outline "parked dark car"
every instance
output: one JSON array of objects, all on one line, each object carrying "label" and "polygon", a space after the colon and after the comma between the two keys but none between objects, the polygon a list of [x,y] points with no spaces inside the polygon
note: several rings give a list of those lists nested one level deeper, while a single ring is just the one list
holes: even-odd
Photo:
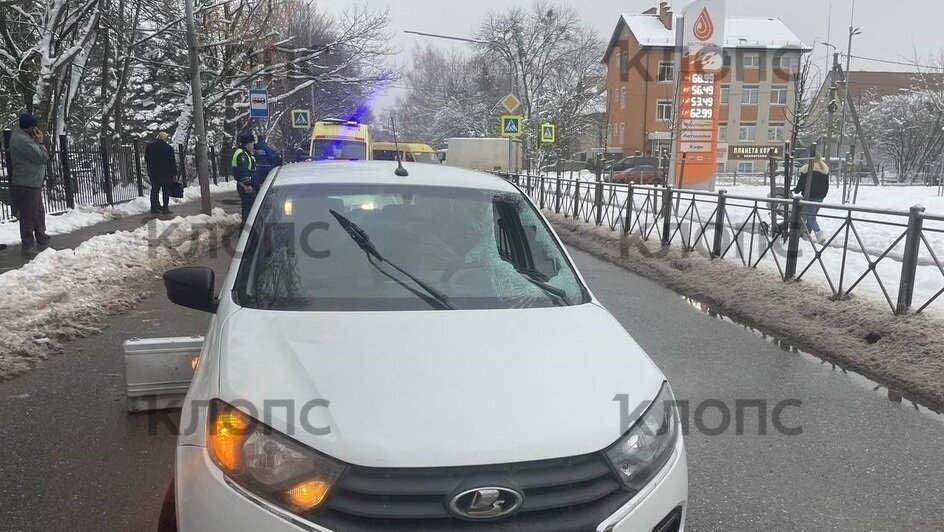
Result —
[{"label": "parked dark car", "polygon": [[665,183],[661,171],[658,167],[646,165],[636,166],[628,170],[614,174],[612,182],[625,184],[630,183],[642,185],[661,185]]},{"label": "parked dark car", "polygon": [[624,172],[631,169],[642,166],[647,166],[657,168],[660,166],[659,159],[656,157],[632,156],[618,161],[613,168],[614,173]]},{"label": "parked dark car", "polygon": [[[604,161],[602,171],[604,181],[609,181],[611,176],[627,171],[638,166],[649,166],[658,168],[662,166],[658,157],[648,157],[639,155],[635,155],[615,161]],[[586,168],[592,171],[597,171],[596,165],[592,164],[592,161],[588,161]]]}]

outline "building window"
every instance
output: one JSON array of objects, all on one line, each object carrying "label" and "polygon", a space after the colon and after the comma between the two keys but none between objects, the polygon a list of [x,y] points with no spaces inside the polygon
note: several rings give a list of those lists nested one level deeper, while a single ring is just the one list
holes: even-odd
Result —
[{"label": "building window", "polygon": [[665,83],[674,81],[674,63],[670,62],[660,62],[659,64],[658,81],[661,83]]},{"label": "building window", "polygon": [[728,53],[723,53],[723,66],[726,67],[730,67],[732,63],[732,56]]},{"label": "building window", "polygon": [[785,135],[785,124],[781,123],[771,123],[768,132],[768,141],[773,142],[783,142],[786,140]]},{"label": "building window", "polygon": [[756,131],[757,127],[755,123],[744,123],[740,125],[739,134],[739,142],[756,142]]},{"label": "building window", "polygon": [[673,112],[673,103],[669,100],[658,100],[656,107],[656,119],[659,121],[671,121]]},{"label": "building window", "polygon": [[728,130],[728,123],[723,123],[719,125],[718,138],[720,142],[727,142]]},{"label": "building window", "polygon": [[629,54],[627,50],[623,50],[625,51],[621,51],[620,58],[620,67],[621,75],[625,78],[629,73]]},{"label": "building window", "polygon": [[623,87],[620,91],[620,108],[625,110],[626,106],[626,96],[627,92],[625,87]]},{"label": "building window", "polygon": [[743,56],[743,64],[744,68],[760,68],[760,55],[757,53],[745,53]]},{"label": "building window", "polygon": [[784,86],[773,86],[771,89],[771,99],[770,103],[773,105],[786,105],[788,100],[788,87]]},{"label": "building window", "polygon": [[754,162],[750,161],[745,161],[743,162],[739,162],[737,166],[737,173],[754,173]]},{"label": "building window", "polygon": [[619,145],[622,146],[625,144],[625,123],[620,123],[619,126]]},{"label": "building window", "polygon": [[759,90],[759,86],[743,86],[741,94],[741,105],[758,105]]},{"label": "building window", "polygon": [[721,86],[720,101],[721,105],[728,105],[730,100],[730,87],[726,85]]},{"label": "building window", "polygon": [[773,59],[773,67],[783,69],[791,69],[794,65],[794,59],[792,55],[777,54]]}]

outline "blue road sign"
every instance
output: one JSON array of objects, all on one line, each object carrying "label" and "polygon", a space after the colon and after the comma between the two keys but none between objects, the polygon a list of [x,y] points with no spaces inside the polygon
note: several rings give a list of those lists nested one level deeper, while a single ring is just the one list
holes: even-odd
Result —
[{"label": "blue road sign", "polygon": [[269,116],[268,94],[266,89],[249,89],[249,102],[250,118],[268,118]]}]

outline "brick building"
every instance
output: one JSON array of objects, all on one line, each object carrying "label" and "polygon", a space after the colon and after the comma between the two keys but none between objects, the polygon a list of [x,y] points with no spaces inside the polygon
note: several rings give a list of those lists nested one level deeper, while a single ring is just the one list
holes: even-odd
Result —
[{"label": "brick building", "polygon": [[[780,155],[792,135],[789,110],[795,105],[795,88],[792,75],[800,63],[801,55],[811,50],[778,18],[727,16],[725,22],[725,68],[722,77],[718,172],[763,172],[767,151],[774,146]],[[676,28],[679,23],[666,2],[639,15],[621,15],[602,62],[606,65],[608,146],[621,149],[624,156],[636,154],[657,155],[671,151],[676,87]]]}]

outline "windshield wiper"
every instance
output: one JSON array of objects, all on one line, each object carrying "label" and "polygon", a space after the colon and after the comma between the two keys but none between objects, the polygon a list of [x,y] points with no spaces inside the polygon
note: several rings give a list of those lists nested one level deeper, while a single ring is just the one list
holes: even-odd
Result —
[{"label": "windshield wiper", "polygon": [[533,284],[543,290],[550,295],[557,306],[571,306],[572,304],[567,296],[565,291],[561,289],[549,284],[547,276],[538,270],[526,268],[516,268],[516,271]]},{"label": "windshield wiper", "polygon": [[[337,219],[342,228],[367,255],[368,261],[382,273],[433,307],[439,310],[458,310],[449,300],[449,297],[441,292],[383,257],[372,243],[366,232],[349,219],[337,212],[329,209],[330,213]],[[390,274],[373,261],[371,257],[390,266],[411,280],[426,292],[425,294],[413,288]]]}]

